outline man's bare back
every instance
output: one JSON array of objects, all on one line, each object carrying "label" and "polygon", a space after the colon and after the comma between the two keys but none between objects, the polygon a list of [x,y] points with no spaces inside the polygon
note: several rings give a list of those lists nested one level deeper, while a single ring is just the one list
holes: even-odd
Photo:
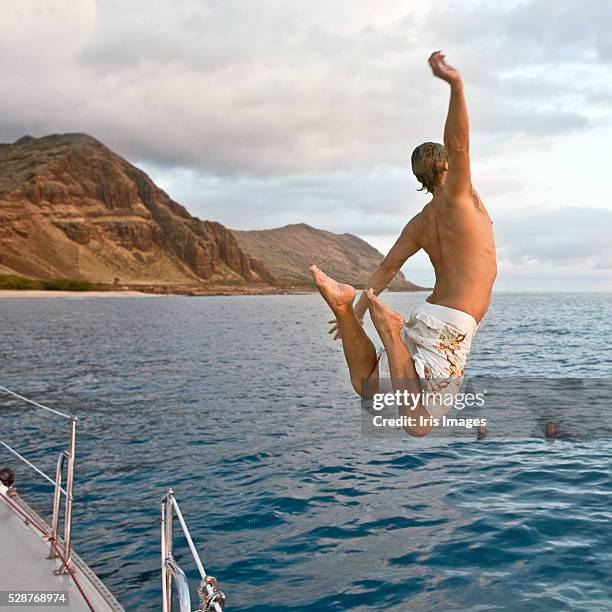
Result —
[{"label": "man's bare back", "polygon": [[469,313],[479,322],[487,311],[497,268],[492,222],[484,205],[475,191],[472,200],[458,203],[448,202],[443,191],[422,209],[408,224],[410,238],[427,253],[435,271],[436,281],[432,294],[427,298],[428,302],[453,308]]}]

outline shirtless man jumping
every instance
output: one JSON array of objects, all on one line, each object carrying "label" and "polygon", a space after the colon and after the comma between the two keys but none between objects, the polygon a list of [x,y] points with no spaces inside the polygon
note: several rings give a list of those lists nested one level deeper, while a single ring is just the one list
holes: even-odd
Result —
[{"label": "shirtless man jumping", "polygon": [[[441,388],[456,393],[460,388],[464,369],[477,328],[488,308],[497,269],[492,222],[482,201],[471,185],[468,116],[460,73],[447,64],[443,53],[436,51],[428,58],[433,74],[450,85],[450,102],[444,133],[444,145],[431,142],[422,143],[411,153],[412,170],[424,189],[433,195],[431,201],[407,223],[393,247],[367,283],[366,289],[354,307],[355,288],[333,280],[314,265],[310,269],[319,291],[335,315],[330,332],[341,338],[352,384],[356,392],[367,399],[390,382],[393,390],[407,391],[416,397],[422,390],[436,391]],[[408,320],[388,307],[377,297],[388,285],[406,261],[421,249],[425,249],[434,268],[436,279],[433,293],[412,312]],[[420,402],[412,407],[412,415],[417,416],[416,425],[404,427],[407,432],[416,436],[427,435],[432,428],[430,416],[440,418],[449,409],[439,406],[426,408]],[[384,347],[380,357],[363,328],[363,319],[367,308]]]}]

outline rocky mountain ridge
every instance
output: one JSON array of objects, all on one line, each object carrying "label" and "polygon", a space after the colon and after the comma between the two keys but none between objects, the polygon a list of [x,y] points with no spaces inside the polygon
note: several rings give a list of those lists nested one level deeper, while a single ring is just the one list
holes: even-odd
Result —
[{"label": "rocky mountain ridge", "polygon": [[[233,231],[240,247],[254,256],[263,263],[275,278],[282,278],[288,283],[300,286],[308,286],[312,284],[312,279],[308,270],[308,265],[315,264],[335,278],[361,288],[377,267],[384,257],[378,250],[357,236],[348,233],[338,234],[319,229],[300,223],[269,230]],[[424,289],[409,282],[400,271],[388,287],[394,290],[416,291]]]},{"label": "rocky mountain ridge", "polygon": [[219,223],[197,219],[155,185],[147,175],[96,140],[84,134],[67,134],[36,138],[24,137],[13,144],[0,146],[0,272],[17,273],[36,278],[66,277],[81,278],[100,283],[169,284],[225,283],[232,284],[259,283],[269,284],[274,280],[264,265],[241,250],[232,233]]}]

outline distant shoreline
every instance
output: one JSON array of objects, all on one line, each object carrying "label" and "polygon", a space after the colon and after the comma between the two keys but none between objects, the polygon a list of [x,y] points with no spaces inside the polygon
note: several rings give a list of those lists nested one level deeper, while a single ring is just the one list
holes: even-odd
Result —
[{"label": "distant shoreline", "polygon": [[[46,279],[37,279],[11,274],[0,274],[0,298],[27,298],[76,297],[86,295],[90,297],[142,297],[148,295],[218,296],[249,295],[280,295],[307,294],[317,290],[314,283],[285,284],[280,282],[274,285],[262,282],[235,283],[219,281],[197,284],[114,283],[102,283],[79,279],[62,278]],[[414,285],[408,291],[429,290]],[[391,291],[401,291],[407,289],[394,287]]]},{"label": "distant shoreline", "polygon": [[71,291],[49,290],[0,290],[0,299],[21,299],[26,298],[33,299],[60,298],[78,298],[89,297],[104,298],[127,297],[135,298],[139,297],[164,296],[164,294],[152,294],[136,291]]},{"label": "distant shoreline", "polygon": [[[149,292],[133,290],[103,290],[81,291],[44,290],[38,289],[32,290],[0,289],[0,299],[44,299],[57,298],[61,299],[76,298],[134,298],[184,296],[189,297],[222,296],[269,295],[303,295],[316,293],[316,288],[297,288],[275,289],[269,291],[255,290],[234,290],[226,288],[220,288],[203,291],[187,291]],[[418,293],[430,290],[425,289],[416,291],[396,290],[387,290],[394,293]]]}]

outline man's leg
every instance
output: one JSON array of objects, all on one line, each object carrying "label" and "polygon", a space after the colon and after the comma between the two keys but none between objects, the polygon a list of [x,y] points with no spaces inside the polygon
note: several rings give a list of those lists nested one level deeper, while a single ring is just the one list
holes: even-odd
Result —
[{"label": "man's leg", "polygon": [[[394,391],[408,391],[411,398],[420,398],[421,386],[412,357],[401,337],[401,332],[404,325],[404,318],[398,313],[388,307],[369,290],[366,294],[368,299],[371,318],[385,348],[388,361],[391,381]],[[431,425],[420,425],[430,416],[419,400],[412,411],[410,406],[399,405],[399,415],[416,417],[417,426],[404,428],[410,435],[421,436],[427,435],[431,429]]]},{"label": "man's leg", "polygon": [[[351,383],[358,394],[371,396],[379,390],[376,381],[378,377],[377,358],[375,347],[369,338],[355,315],[353,308],[353,303],[355,296],[355,289],[349,285],[339,283],[325,274],[317,266],[311,266],[310,269],[319,291],[333,312],[338,323],[345,357],[349,368]],[[362,387],[365,380],[369,380],[366,390]]]}]

